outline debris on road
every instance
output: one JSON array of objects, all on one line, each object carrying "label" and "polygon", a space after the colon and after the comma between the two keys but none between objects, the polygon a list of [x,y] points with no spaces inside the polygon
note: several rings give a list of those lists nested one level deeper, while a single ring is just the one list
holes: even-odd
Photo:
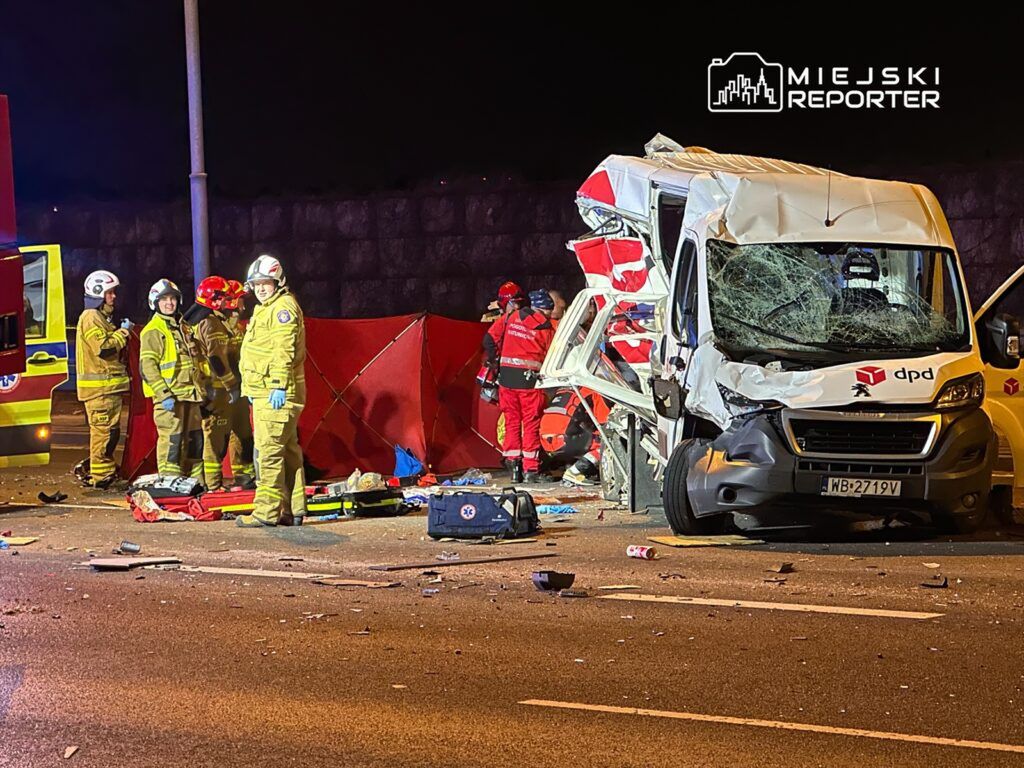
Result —
[{"label": "debris on road", "polygon": [[948,588],[948,578],[939,574],[931,576],[931,580],[921,583],[920,586],[926,588],[941,589]]},{"label": "debris on road", "polygon": [[435,557],[440,561],[454,561],[460,559],[460,556],[457,552],[443,551]]},{"label": "debris on road", "polygon": [[680,573],[672,572],[666,572],[664,573],[659,573],[658,577],[663,580],[686,579],[686,576]]},{"label": "debris on road", "polygon": [[930,562],[926,562],[921,564],[927,568],[936,569],[940,568],[940,563]]},{"label": "debris on road", "polygon": [[43,504],[54,504],[62,502],[68,498],[67,494],[62,493],[62,492],[58,490],[51,494],[47,494],[42,491],[39,492],[37,497]]},{"label": "debris on road", "polygon": [[575,580],[575,573],[564,573],[550,570],[534,571],[532,577],[533,584],[540,591],[548,591],[565,590],[571,587]]},{"label": "debris on road", "polygon": [[767,569],[769,572],[781,574],[786,574],[795,572],[795,568],[792,562],[782,562],[772,566]]},{"label": "debris on road", "polygon": [[558,591],[558,596],[562,598],[586,598],[590,595],[584,590],[563,589]]},{"label": "debris on road", "polygon": [[66,760],[71,758],[79,750],[79,746],[70,746],[64,749],[63,758]]},{"label": "debris on road", "polygon": [[94,570],[105,571],[125,571],[135,568],[153,565],[180,564],[182,560],[172,557],[124,557],[122,558],[94,559],[77,564],[83,566],[91,566]]},{"label": "debris on road", "polygon": [[282,556],[277,559],[283,562],[304,562],[304,558],[297,556]]},{"label": "debris on road", "polygon": [[348,634],[352,636],[367,636],[371,634],[371,631],[369,627],[365,627],[364,629],[359,631],[349,632]]},{"label": "debris on road", "polygon": [[556,552],[534,552],[514,555],[506,555],[487,558],[469,558],[446,562],[417,562],[405,564],[378,564],[369,566],[369,570],[384,571],[390,571],[427,568],[433,568],[512,561],[519,560],[541,558],[558,557]]},{"label": "debris on road", "polygon": [[571,515],[576,514],[578,510],[571,504],[542,504],[537,507],[538,514],[543,515]]},{"label": "debris on road", "polygon": [[762,580],[766,583],[774,584],[778,585],[785,584],[788,580],[784,577],[767,577]]},{"label": "debris on road", "polygon": [[21,536],[17,537],[8,535],[0,536],[0,548],[6,548],[10,546],[25,546],[33,543],[39,540],[39,537],[27,536]]},{"label": "debris on road", "polygon": [[638,585],[634,585],[623,584],[619,585],[613,585],[599,586],[597,589],[607,591],[613,591],[636,590],[642,588]]},{"label": "debris on road", "polygon": [[629,545],[626,551],[626,555],[629,557],[638,559],[651,560],[656,558],[656,551],[654,547],[639,545]]},{"label": "debris on road", "polygon": [[112,550],[112,554],[122,554],[135,555],[141,552],[141,545],[125,540],[123,540],[119,545]]},{"label": "debris on road", "polygon": [[314,584],[336,587],[351,587],[380,588],[392,588],[401,586],[401,582],[391,581],[368,581],[352,579],[340,577],[326,577],[312,580]]},{"label": "debris on road", "polygon": [[763,540],[749,538],[744,536],[732,534],[733,535],[705,536],[658,536],[648,537],[648,541],[674,547],[701,547],[734,546],[765,544]]}]

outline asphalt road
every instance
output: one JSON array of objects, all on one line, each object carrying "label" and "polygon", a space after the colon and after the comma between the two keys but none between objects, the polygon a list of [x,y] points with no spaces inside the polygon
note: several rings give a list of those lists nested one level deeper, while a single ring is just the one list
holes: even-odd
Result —
[{"label": "asphalt road", "polygon": [[[659,560],[626,559],[625,547],[669,531],[658,514],[632,516],[598,501],[576,502],[579,514],[547,526],[539,542],[490,547],[425,540],[425,517],[344,521],[294,529],[242,531],[229,523],[137,525],[124,510],[105,505],[114,495],[73,492],[69,506],[26,506],[40,487],[68,486],[64,473],[74,457],[69,451],[51,471],[0,471],[0,527],[41,540],[0,556],[0,766],[160,766],[705,766],[1024,765],[1024,641],[1024,538],[992,529],[969,539],[938,539],[927,529],[819,535],[812,542],[788,541],[730,548],[659,549]],[[341,588],[270,576],[150,570],[100,574],[78,564],[125,539],[141,543],[144,555],[174,555],[186,565],[334,574],[360,579],[400,581],[396,588]],[[432,562],[443,549],[468,557],[543,551],[558,557],[495,564],[413,569],[388,573],[368,569],[373,563]],[[574,572],[586,598],[557,597],[535,591],[529,573],[542,567]],[[696,598],[725,604],[647,603],[636,595]],[[630,600],[604,599],[614,585],[634,585]],[[876,610],[939,614],[928,618],[871,614]],[[945,590],[921,587],[937,573],[949,580]],[[733,605],[734,601],[792,605],[787,609]],[[793,573],[772,572],[783,561],[792,563]]]}]

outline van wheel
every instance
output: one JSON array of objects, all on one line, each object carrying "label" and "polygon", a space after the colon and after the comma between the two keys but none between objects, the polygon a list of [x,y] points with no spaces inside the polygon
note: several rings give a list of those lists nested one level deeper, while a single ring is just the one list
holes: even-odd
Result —
[{"label": "van wheel", "polygon": [[625,483],[621,475],[618,465],[611,456],[612,448],[602,449],[600,464],[600,474],[602,498],[620,505],[623,501],[622,497]]},{"label": "van wheel", "polygon": [[1013,502],[1013,490],[1012,486],[999,485],[994,487],[990,493],[988,507],[992,512],[997,521],[1002,525],[1010,526],[1015,524],[1015,520]]},{"label": "van wheel", "polygon": [[663,484],[663,504],[666,517],[673,532],[679,535],[706,535],[720,532],[722,521],[716,517],[699,519],[694,514],[688,499],[687,488],[687,449],[694,441],[685,439],[674,450],[666,467]]}]

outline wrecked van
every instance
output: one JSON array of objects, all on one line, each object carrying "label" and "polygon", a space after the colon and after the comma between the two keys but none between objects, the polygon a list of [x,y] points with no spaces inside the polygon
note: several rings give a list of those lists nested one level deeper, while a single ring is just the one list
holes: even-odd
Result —
[{"label": "wrecked van", "polygon": [[[797,523],[825,512],[879,517],[919,511],[949,530],[971,528],[987,509],[998,445],[984,401],[986,367],[1007,371],[1018,367],[1018,322],[1007,312],[990,313],[976,327],[953,237],[935,196],[921,185],[851,177],[806,165],[684,148],[659,135],[642,158],[610,156],[579,190],[577,203],[592,231],[571,244],[591,285],[565,314],[542,374],[544,385],[584,382],[622,406],[626,435],[606,434],[615,467],[636,494],[646,485],[659,485],[666,516],[677,534],[711,532],[727,517],[749,526]],[[644,365],[607,364],[612,341],[607,323],[642,307],[652,308],[637,335],[650,344]]]}]

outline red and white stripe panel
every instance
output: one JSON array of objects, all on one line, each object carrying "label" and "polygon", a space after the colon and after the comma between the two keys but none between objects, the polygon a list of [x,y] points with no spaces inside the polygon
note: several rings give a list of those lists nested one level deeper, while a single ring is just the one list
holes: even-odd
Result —
[{"label": "red and white stripe panel", "polygon": [[650,261],[646,253],[643,241],[638,238],[592,238],[572,242],[572,246],[587,282],[588,287],[613,290],[628,293],[646,293],[653,292],[650,276]]}]

